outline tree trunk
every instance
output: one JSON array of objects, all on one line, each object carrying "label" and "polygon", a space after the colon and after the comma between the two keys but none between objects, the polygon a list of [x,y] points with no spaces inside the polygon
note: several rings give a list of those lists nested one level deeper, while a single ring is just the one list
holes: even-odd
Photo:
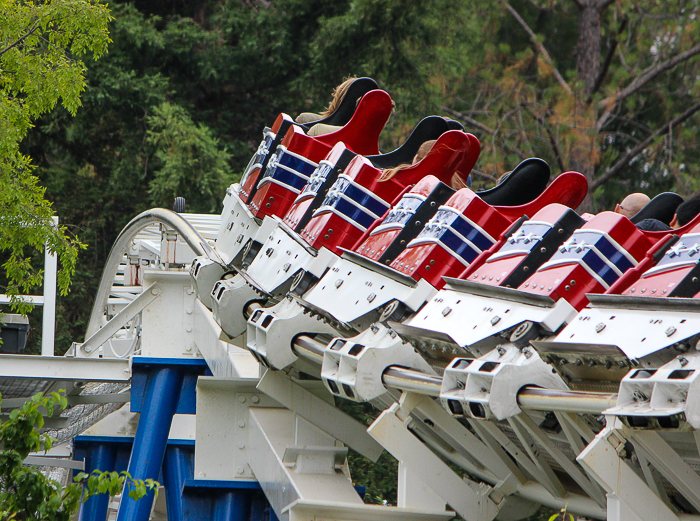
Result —
[{"label": "tree trunk", "polygon": [[[590,185],[593,180],[597,156],[596,149],[597,145],[593,128],[595,121],[591,116],[589,108],[585,106],[585,102],[593,90],[600,72],[601,64],[601,27],[602,13],[609,2],[602,0],[576,0],[579,9],[578,36],[576,54],[577,79],[583,87],[583,92],[576,88],[577,104],[581,109],[581,117],[577,118],[576,127],[577,136],[572,146],[570,157],[570,167],[586,176]],[[580,211],[592,211],[590,195],[580,207]]]}]

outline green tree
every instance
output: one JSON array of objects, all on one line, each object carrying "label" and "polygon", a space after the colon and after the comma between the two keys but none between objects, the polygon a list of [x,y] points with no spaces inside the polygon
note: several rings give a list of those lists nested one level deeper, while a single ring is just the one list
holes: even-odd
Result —
[{"label": "green tree", "polygon": [[52,393],[46,397],[39,393],[27,401],[21,409],[14,409],[7,420],[0,424],[0,501],[0,519],[7,521],[68,521],[77,510],[82,496],[84,502],[93,494],[108,493],[113,496],[120,492],[128,481],[129,495],[138,500],[150,490],[157,492],[158,483],[152,480],[132,480],[128,473],[104,472],[95,471],[91,474],[80,473],[71,484],[64,488],[59,483],[49,479],[35,467],[22,465],[30,453],[50,450],[54,439],[41,433],[44,423],[44,413],[50,416],[67,406],[66,396],[58,393]]},{"label": "green tree", "polygon": [[32,307],[15,297],[22,292],[27,292],[41,282],[41,270],[34,267],[25,252],[25,248],[42,249],[46,244],[50,251],[57,253],[62,264],[58,276],[59,290],[66,294],[74,268],[80,243],[68,235],[65,226],[55,226],[51,205],[44,198],[44,190],[33,173],[34,167],[29,157],[20,152],[20,143],[38,117],[54,108],[59,101],[69,113],[75,114],[80,104],[80,94],[85,87],[84,74],[86,65],[78,58],[89,51],[96,59],[105,52],[109,41],[107,25],[111,17],[107,7],[94,0],[49,0],[35,3],[22,0],[1,0],[0,5],[0,184],[3,188],[0,192],[0,249],[8,255],[3,265],[7,279],[6,293],[13,296],[13,307],[24,313]]},{"label": "green tree", "polygon": [[211,212],[217,211],[223,193],[232,180],[228,152],[218,149],[218,142],[207,127],[195,124],[182,107],[165,102],[154,108],[152,115],[148,117],[148,143],[154,146],[156,163],[155,169],[149,192],[154,205],[159,206],[171,205],[174,198],[178,196],[185,197],[187,201],[200,211]]}]

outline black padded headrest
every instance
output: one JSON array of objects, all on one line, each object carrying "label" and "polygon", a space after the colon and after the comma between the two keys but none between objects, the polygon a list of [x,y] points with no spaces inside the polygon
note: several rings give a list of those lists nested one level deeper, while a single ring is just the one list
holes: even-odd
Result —
[{"label": "black padded headrest", "polygon": [[459,122],[455,120],[447,120],[449,130],[455,130],[464,131],[464,126]]},{"label": "black padded headrest", "polygon": [[413,159],[422,144],[430,140],[437,140],[441,135],[449,130],[448,122],[441,117],[437,116],[429,116],[419,122],[405,141],[400,147],[389,153],[380,155],[368,156],[366,157],[376,168],[383,169],[392,168],[404,164],[412,164]]},{"label": "black padded headrest", "polygon": [[682,197],[675,193],[669,192],[659,194],[655,197],[644,207],[630,219],[632,223],[637,224],[646,219],[655,219],[669,225],[675,214],[677,207],[684,201]]},{"label": "black padded headrest", "polygon": [[488,190],[477,192],[477,195],[491,206],[518,206],[526,204],[534,200],[543,193],[548,184],[550,176],[550,168],[544,160],[536,158],[530,158],[523,161],[496,186]]},{"label": "black padded headrest", "polygon": [[320,120],[299,125],[307,131],[313,126],[319,124],[332,125],[341,127],[347,124],[354,114],[359,100],[366,94],[371,91],[379,88],[375,80],[368,78],[358,78],[352,82],[337,109],[330,115]]}]

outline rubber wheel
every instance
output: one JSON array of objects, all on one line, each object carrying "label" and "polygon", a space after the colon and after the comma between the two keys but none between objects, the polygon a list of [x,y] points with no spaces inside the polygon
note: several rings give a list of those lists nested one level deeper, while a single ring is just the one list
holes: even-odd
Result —
[{"label": "rubber wheel", "polygon": [[173,211],[179,213],[184,213],[185,211],[185,202],[186,204],[185,198],[181,197],[176,197],[174,200]]}]

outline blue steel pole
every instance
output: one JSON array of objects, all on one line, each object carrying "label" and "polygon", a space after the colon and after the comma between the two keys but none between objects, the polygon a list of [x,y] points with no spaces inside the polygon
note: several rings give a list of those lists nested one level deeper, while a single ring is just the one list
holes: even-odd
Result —
[{"label": "blue steel pole", "polygon": [[[164,457],[169,432],[178,403],[183,381],[183,371],[176,367],[158,367],[151,370],[148,376],[137,430],[128,467],[128,471],[133,479],[158,479]],[[137,501],[129,497],[129,487],[124,488],[117,516],[117,521],[148,521],[152,506],[154,496],[151,491],[144,497]]]},{"label": "blue steel pole", "polygon": [[[89,474],[94,470],[107,471],[113,471],[116,463],[116,449],[113,445],[106,443],[94,443],[88,450],[87,456],[90,460],[89,467],[84,470]],[[108,493],[104,493],[91,496],[86,502],[81,504],[78,521],[105,521],[107,517],[109,502],[110,497]]]},{"label": "blue steel pole", "polygon": [[224,494],[218,498],[215,504],[211,521],[243,521],[248,519],[251,491],[232,491]]},{"label": "blue steel pole", "polygon": [[183,521],[182,502],[182,491],[185,480],[193,478],[193,467],[191,455],[191,451],[182,447],[174,446],[167,446],[165,454],[165,458],[163,464],[163,476],[166,498],[168,521]]}]

